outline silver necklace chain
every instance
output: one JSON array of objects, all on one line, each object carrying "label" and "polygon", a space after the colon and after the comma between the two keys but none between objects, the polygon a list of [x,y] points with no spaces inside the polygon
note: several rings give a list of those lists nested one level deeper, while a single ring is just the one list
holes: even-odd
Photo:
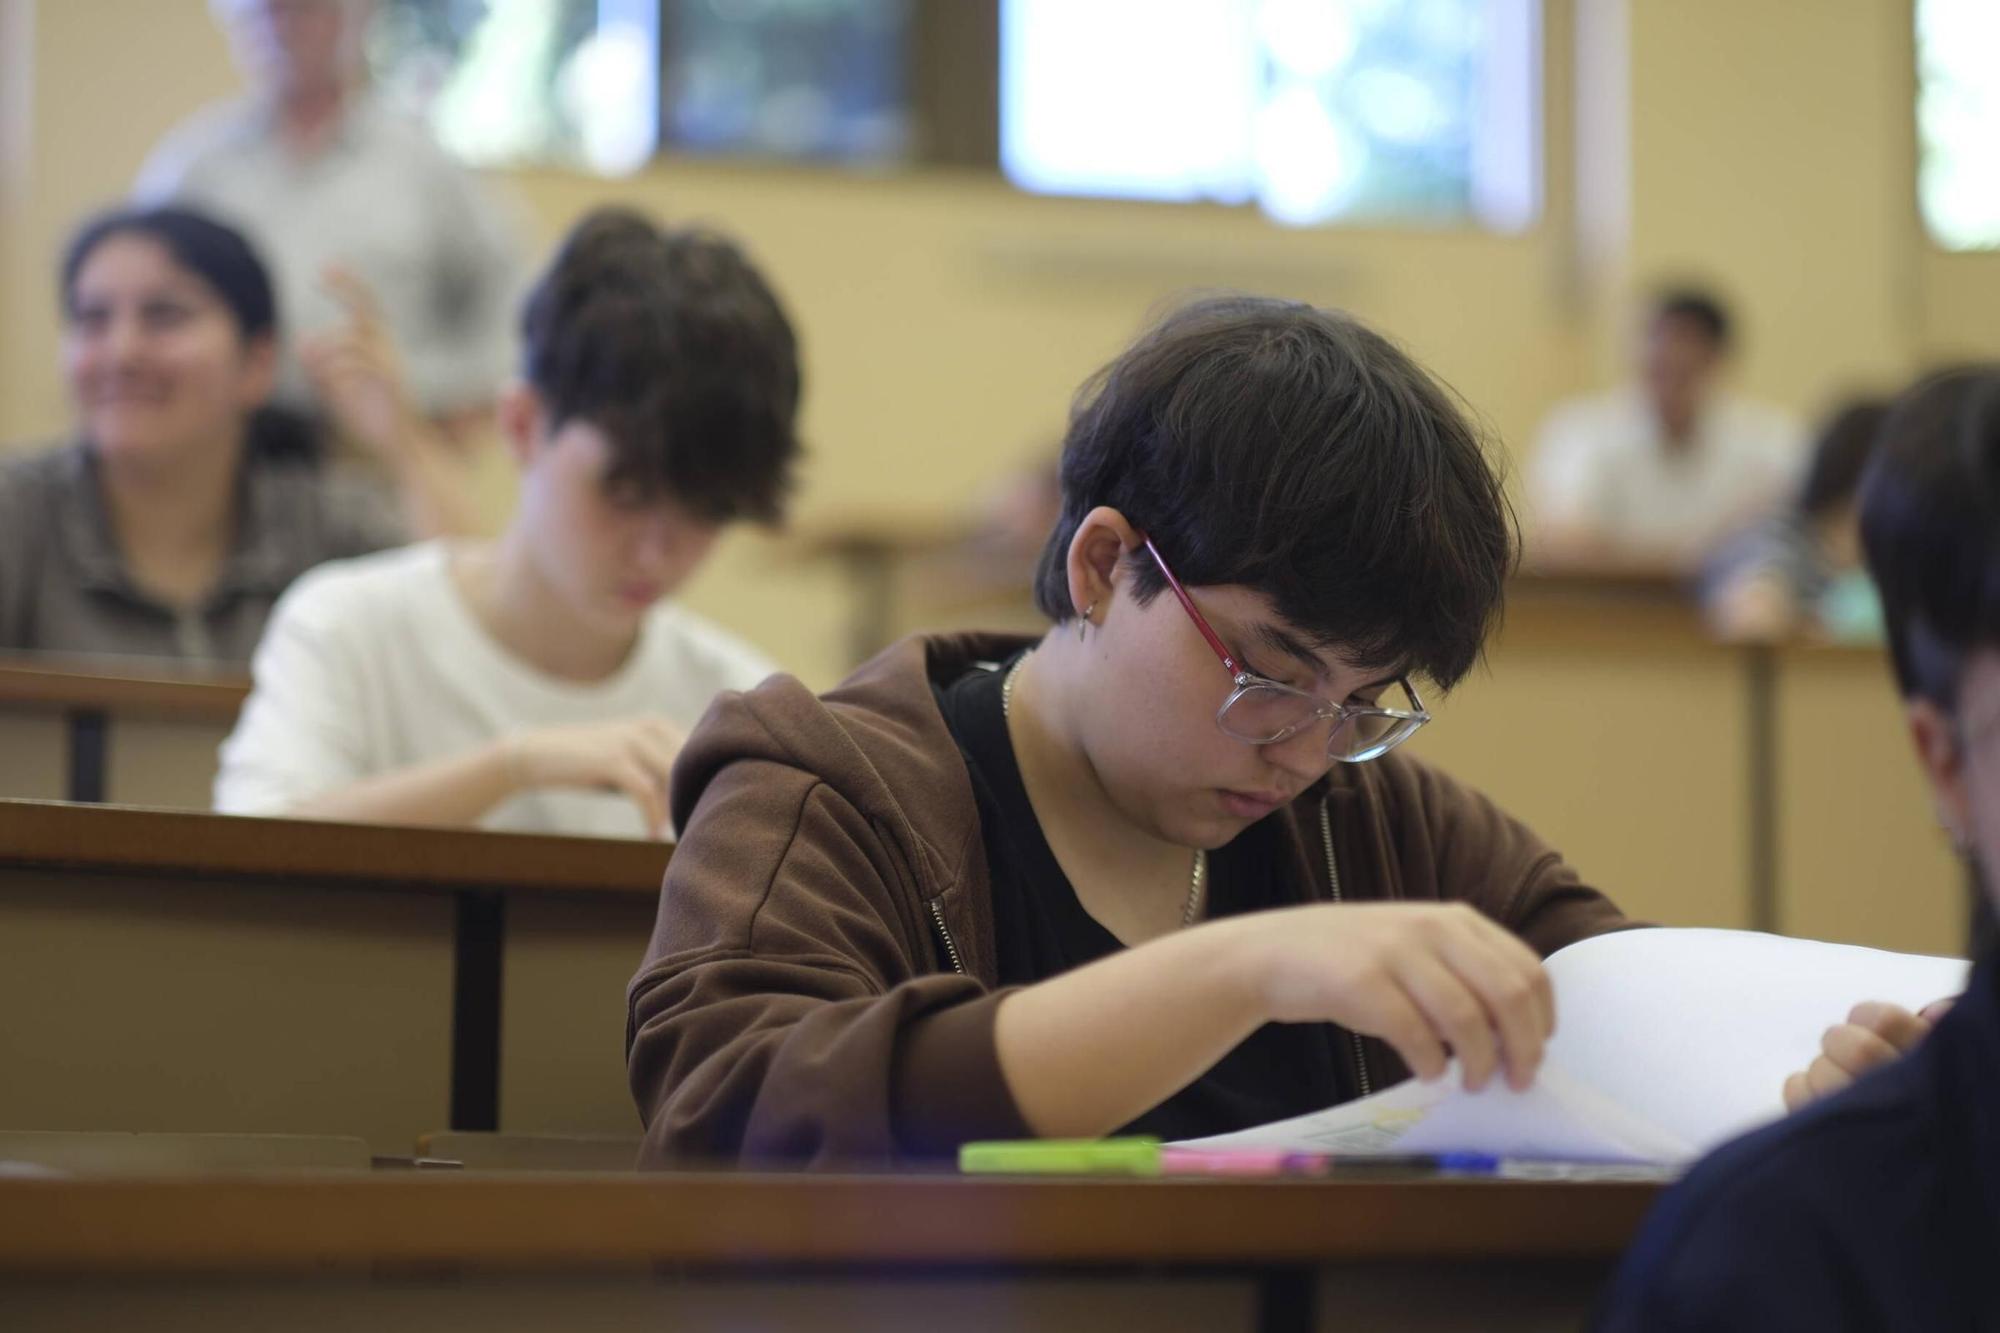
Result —
[{"label": "silver necklace chain", "polygon": [[[1193,854],[1188,894],[1181,918],[1181,926],[1185,928],[1193,924],[1202,906],[1206,876],[1207,858],[1204,850],[1196,849]],[[1011,717],[1012,700],[1017,679],[1030,654],[1024,653],[1009,670],[1003,680],[1001,694],[1003,719]]]}]

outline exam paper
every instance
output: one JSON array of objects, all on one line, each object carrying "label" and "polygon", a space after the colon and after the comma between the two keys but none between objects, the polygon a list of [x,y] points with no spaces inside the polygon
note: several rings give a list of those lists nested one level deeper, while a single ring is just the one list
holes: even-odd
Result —
[{"label": "exam paper", "polygon": [[1885,1000],[1913,1009],[1962,991],[1969,967],[1966,961],[1889,952],[1750,932],[1659,928],[1618,932],[1573,944],[1546,960],[1557,1001],[1557,1027],[1534,1087],[1520,1094],[1497,1085],[1475,1095],[1458,1088],[1456,1068],[1436,1083],[1409,1082],[1328,1110],[1190,1144],[1205,1148],[1253,1147],[1352,1154],[1470,1151],[1510,1157],[1602,1162],[1678,1163],[1783,1114],[1782,1081],[1816,1057],[1822,1034],[1862,1000]]}]

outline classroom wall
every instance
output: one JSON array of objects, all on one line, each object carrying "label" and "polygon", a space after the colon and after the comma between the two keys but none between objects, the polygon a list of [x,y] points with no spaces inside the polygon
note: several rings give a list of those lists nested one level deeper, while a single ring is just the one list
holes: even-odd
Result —
[{"label": "classroom wall", "polygon": [[1737,300],[1746,316],[1742,379],[1757,391],[1810,411],[1845,384],[1892,383],[1913,367],[1921,340],[1915,268],[1922,250],[1914,194],[1914,54],[1909,4],[1893,0],[1629,0],[1632,184],[1628,267],[1638,275],[1689,273],[1710,277]]},{"label": "classroom wall", "polygon": [[[1550,403],[1616,375],[1632,283],[1666,271],[1714,275],[1742,301],[1748,333],[1743,386],[1809,412],[1847,383],[1886,382],[1935,355],[2000,354],[2000,255],[1943,256],[1929,250],[1915,220],[1908,0],[1587,0],[1584,48],[1574,47],[1572,0],[1546,0],[1549,209],[1541,224],[1519,237],[1460,231],[1282,230],[1235,211],[1025,198],[987,175],[942,172],[876,177],[815,170],[669,162],[622,182],[549,172],[510,173],[496,184],[514,194],[538,248],[589,205],[619,199],[675,216],[714,219],[743,237],[779,282],[802,329],[810,373],[805,427],[814,452],[798,512],[809,527],[860,515],[933,515],[965,508],[986,484],[1048,447],[1073,387],[1173,292],[1200,285],[1247,286],[1350,307],[1394,332],[1449,379],[1518,454]],[[0,442],[30,445],[60,436],[66,415],[54,366],[56,325],[49,286],[52,258],[77,216],[120,193],[160,130],[237,83],[203,0],[0,0],[0,98],[18,97],[29,67],[27,152],[0,212]],[[688,600],[762,642],[817,685],[842,673],[846,591],[835,571],[803,567],[782,544],[747,535],[730,542]],[[3,44],[32,15],[29,38]]]}]

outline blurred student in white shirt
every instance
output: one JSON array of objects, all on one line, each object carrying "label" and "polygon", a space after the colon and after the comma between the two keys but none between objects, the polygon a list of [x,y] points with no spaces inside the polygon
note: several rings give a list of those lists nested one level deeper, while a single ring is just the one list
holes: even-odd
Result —
[{"label": "blurred student in white shirt", "polygon": [[1529,555],[1535,565],[1683,573],[1695,571],[1719,541],[1768,508],[1793,486],[1803,461],[1802,428],[1788,413],[1731,393],[1725,384],[1732,348],[1732,320],[1719,301],[1704,292],[1669,291],[1653,302],[1640,343],[1636,381],[1616,391],[1562,405],[1546,420],[1526,471],[1533,526]]},{"label": "blurred student in white shirt", "polygon": [[800,448],[793,430],[801,382],[792,327],[759,273],[730,242],[703,231],[662,230],[634,212],[607,209],[587,217],[567,238],[525,306],[525,379],[501,396],[500,427],[522,471],[520,508],[494,541],[432,544],[321,566],[280,600],[253,661],[254,689],[223,752],[214,803],[224,812],[611,836],[657,836],[666,831],[668,776],[684,735],[719,691],[750,688],[775,669],[757,649],[666,600],[698,570],[727,524],[779,519]]}]

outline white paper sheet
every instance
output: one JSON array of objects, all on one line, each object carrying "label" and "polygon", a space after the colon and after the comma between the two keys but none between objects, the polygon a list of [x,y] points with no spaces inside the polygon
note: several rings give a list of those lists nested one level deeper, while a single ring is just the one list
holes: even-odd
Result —
[{"label": "white paper sheet", "polygon": [[1457,1088],[1456,1071],[1436,1084],[1407,1083],[1326,1111],[1197,1142],[1202,1148],[1255,1147],[1345,1153],[1472,1151],[1511,1157],[1608,1162],[1679,1162],[1782,1114],[1782,1080],[1812,1062],[1823,1034],[1861,1000],[1885,1000],[1914,1009],[1962,990],[1969,965],[1962,960],[1910,955],[1749,932],[1648,928],[1601,936],[1561,950],[1546,962],[1557,997],[1557,1028],[1535,1087],[1519,1095],[1499,1085],[1474,1096]]}]

